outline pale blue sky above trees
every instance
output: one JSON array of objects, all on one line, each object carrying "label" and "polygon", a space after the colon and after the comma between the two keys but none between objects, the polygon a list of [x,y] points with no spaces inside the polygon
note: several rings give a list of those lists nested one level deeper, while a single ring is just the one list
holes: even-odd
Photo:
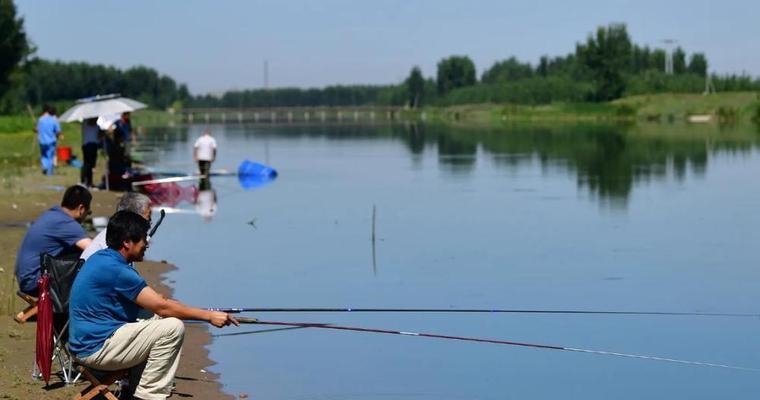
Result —
[{"label": "pale blue sky above trees", "polygon": [[171,1],[133,0],[128,1],[72,0],[57,2],[38,0],[16,0],[19,14],[24,17],[27,34],[38,48],[37,55],[43,58],[106,64],[124,68],[140,64],[152,67],[188,85],[193,94],[264,86],[264,61],[269,61],[269,87],[299,86],[308,87],[336,84],[381,84],[401,82],[417,64],[427,78],[435,75],[436,62],[449,55],[467,55],[475,62],[478,76],[495,62],[513,56],[535,64],[541,55],[558,56],[573,52],[576,43],[582,41],[598,26],[616,22],[625,23],[634,43],[660,48],[662,39],[674,39],[688,52],[705,52],[712,72],[760,75],[759,25],[760,1],[658,0],[548,0],[518,1],[496,0],[373,0]]}]

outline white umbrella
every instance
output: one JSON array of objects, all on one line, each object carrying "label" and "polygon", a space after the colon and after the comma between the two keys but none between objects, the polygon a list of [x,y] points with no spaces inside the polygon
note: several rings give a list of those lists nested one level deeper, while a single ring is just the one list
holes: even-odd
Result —
[{"label": "white umbrella", "polygon": [[61,121],[66,122],[80,121],[89,118],[94,118],[107,115],[116,114],[120,114],[124,112],[130,112],[148,107],[147,105],[137,101],[124,97],[119,97],[119,95],[107,95],[103,96],[97,96],[78,100],[76,105],[69,109],[59,117]]},{"label": "white umbrella", "polygon": [[121,114],[117,114],[103,115],[98,117],[97,124],[101,130],[107,131],[116,121],[120,119]]}]

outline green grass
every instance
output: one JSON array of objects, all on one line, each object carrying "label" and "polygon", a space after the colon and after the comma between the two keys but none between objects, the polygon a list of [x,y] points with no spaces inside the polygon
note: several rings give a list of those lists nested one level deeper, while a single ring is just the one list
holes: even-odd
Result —
[{"label": "green grass", "polygon": [[629,106],[637,110],[637,118],[652,121],[661,121],[684,120],[690,115],[700,115],[708,114],[717,117],[721,115],[734,115],[737,120],[749,120],[757,108],[757,104],[760,100],[758,92],[727,92],[706,95],[698,94],[665,94],[632,96],[614,101],[612,104]]},{"label": "green grass", "polygon": [[146,127],[166,126],[180,121],[181,119],[179,115],[163,111],[146,109],[148,110],[141,110],[133,113],[131,117],[133,126]]},{"label": "green grass", "polygon": [[685,122],[690,115],[707,114],[713,116],[712,124],[736,123],[747,124],[753,121],[760,122],[760,94],[753,92],[729,92],[708,95],[694,94],[658,94],[633,96],[606,103],[557,103],[542,105],[490,104],[478,104],[443,107],[427,107],[420,110],[406,110],[401,113],[401,119],[423,119],[435,122],[489,124],[531,122],[592,122],[653,122],[668,123]]},{"label": "green grass", "polygon": [[461,105],[442,108],[438,107],[428,107],[418,111],[403,111],[400,117],[408,119],[423,119],[435,122],[490,124],[525,122],[594,122],[631,121],[635,120],[635,110],[628,106],[619,105],[608,103],[556,103],[544,105],[486,104]]},{"label": "green grass", "polygon": [[0,115],[0,134],[5,134],[32,133],[36,121],[32,119],[32,117],[28,115]]},{"label": "green grass", "polygon": [[[30,115],[26,114],[18,115],[0,115],[0,165],[33,165],[39,159],[39,150],[36,135],[34,131],[35,122]],[[166,112],[153,110],[142,110],[133,114],[133,126],[140,127],[166,126],[175,121],[175,116]],[[63,123],[62,128],[64,138],[59,141],[59,146],[70,146],[81,159],[81,123]]]},{"label": "green grass", "polygon": [[[33,130],[33,125],[30,117],[16,116],[0,116],[0,165],[31,165],[38,161],[39,155],[39,150],[36,133]],[[58,146],[70,146],[77,155],[82,152],[77,150],[81,147],[81,129],[79,123],[68,123],[62,125],[63,139],[59,140]]]}]

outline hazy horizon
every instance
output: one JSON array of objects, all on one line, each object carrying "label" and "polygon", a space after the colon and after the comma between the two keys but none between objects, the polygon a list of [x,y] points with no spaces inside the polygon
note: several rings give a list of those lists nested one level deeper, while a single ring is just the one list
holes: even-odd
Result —
[{"label": "hazy horizon", "polygon": [[704,52],[710,63],[709,72],[760,75],[760,55],[748,38],[757,37],[760,31],[754,19],[760,9],[760,4],[744,1],[584,1],[571,4],[554,0],[516,4],[487,0],[465,3],[448,0],[386,1],[360,4],[345,0],[272,2],[256,1],[232,1],[221,3],[198,1],[152,3],[144,0],[123,3],[88,0],[54,3],[24,0],[17,2],[18,12],[24,19],[27,35],[38,49],[36,55],[48,59],[113,65],[121,69],[143,64],[188,85],[192,93],[211,93],[234,89],[262,88],[264,84],[264,62],[268,62],[269,87],[320,87],[339,84],[391,84],[401,82],[416,64],[427,78],[435,75],[437,61],[451,55],[468,55],[476,64],[478,76],[495,62],[512,56],[535,65],[541,55],[567,55],[598,26],[624,22],[634,43],[661,48],[663,39],[675,39],[687,53]]}]

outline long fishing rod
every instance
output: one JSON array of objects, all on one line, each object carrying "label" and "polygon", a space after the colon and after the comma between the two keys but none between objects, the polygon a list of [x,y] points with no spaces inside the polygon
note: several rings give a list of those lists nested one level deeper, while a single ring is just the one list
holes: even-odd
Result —
[{"label": "long fishing rod", "polygon": [[319,313],[338,312],[356,312],[367,313],[371,312],[392,313],[504,313],[527,314],[580,314],[603,315],[624,315],[633,316],[638,315],[675,316],[733,317],[760,317],[760,314],[740,313],[696,312],[674,312],[652,311],[630,311],[608,310],[578,310],[556,309],[468,309],[446,308],[211,308],[210,310],[230,313],[265,312],[294,313],[304,313],[315,312]]},{"label": "long fishing rod", "polygon": [[155,225],[152,228],[147,235],[147,241],[151,241],[150,240],[155,234],[158,228],[161,224],[164,219],[166,214],[165,210],[161,209],[160,211],[160,215],[159,219]]},{"label": "long fishing rod", "polygon": [[655,356],[578,348],[561,346],[511,341],[459,336],[401,331],[384,329],[365,328],[317,323],[293,322],[266,321],[253,318],[239,317],[235,319],[241,323],[278,326],[325,329],[399,335],[463,341],[525,347],[541,349],[574,352],[630,358],[675,363],[688,365],[758,372],[760,369],[747,367],[688,360],[669,358]]}]

